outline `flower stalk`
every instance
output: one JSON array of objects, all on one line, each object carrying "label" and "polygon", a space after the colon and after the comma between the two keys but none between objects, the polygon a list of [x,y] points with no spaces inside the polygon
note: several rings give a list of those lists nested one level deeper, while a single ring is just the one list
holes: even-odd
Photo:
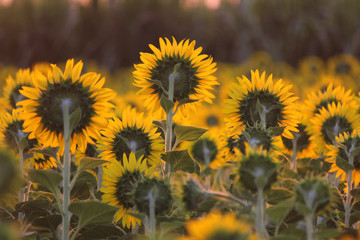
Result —
[{"label": "flower stalk", "polygon": [[311,213],[305,216],[306,230],[306,234],[307,238],[305,239],[310,240],[314,239],[313,238],[313,213]]},{"label": "flower stalk", "polygon": [[265,227],[265,218],[264,203],[263,188],[258,188],[257,198],[256,207],[256,229],[258,234],[263,237],[267,237],[268,234],[267,233]]}]

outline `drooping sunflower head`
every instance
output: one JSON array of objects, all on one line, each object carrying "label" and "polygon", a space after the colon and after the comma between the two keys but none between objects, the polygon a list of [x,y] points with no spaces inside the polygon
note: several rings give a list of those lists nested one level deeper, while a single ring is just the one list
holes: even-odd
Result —
[{"label": "drooping sunflower head", "polygon": [[264,71],[260,77],[258,69],[255,72],[251,71],[251,81],[244,76],[242,78],[238,78],[238,84],[233,84],[233,88],[228,92],[230,99],[225,100],[224,112],[226,116],[226,121],[229,125],[231,127],[243,129],[247,125],[253,126],[257,123],[264,121],[266,124],[266,128],[273,127],[284,126],[283,136],[289,138],[294,138],[290,131],[297,131],[296,114],[293,108],[293,104],[297,97],[292,97],[292,93],[288,92],[292,85],[284,86],[281,79],[274,84],[271,75],[266,79]]},{"label": "drooping sunflower head", "polygon": [[56,65],[52,65],[52,70],[45,76],[39,72],[36,72],[33,79],[34,87],[25,87],[19,92],[29,98],[18,103],[23,111],[22,118],[24,121],[24,131],[31,132],[29,136],[31,138],[37,137],[44,146],[56,147],[60,146],[60,152],[63,152],[64,146],[64,138],[63,131],[64,127],[63,120],[62,107],[64,102],[70,102],[69,115],[80,109],[80,117],[71,134],[71,152],[75,153],[76,147],[85,150],[87,143],[94,143],[93,139],[99,139],[100,135],[98,131],[107,125],[107,118],[114,115],[109,111],[114,106],[108,101],[116,95],[111,89],[103,88],[105,81],[99,74],[91,73],[81,74],[83,64],[79,61],[74,67],[74,60],[72,59],[67,61],[64,73]]},{"label": "drooping sunflower head", "polygon": [[156,132],[157,128],[153,126],[151,118],[147,117],[144,117],[143,113],[137,113],[135,109],[127,108],[123,112],[121,121],[119,118],[115,117],[109,123],[108,127],[100,132],[105,136],[97,143],[98,150],[102,151],[98,156],[106,160],[111,160],[115,159],[121,162],[124,155],[128,156],[132,152],[143,151],[144,158],[147,158],[150,164],[160,164],[160,157],[164,149],[164,145],[159,133]]},{"label": "drooping sunflower head", "polygon": [[[183,40],[178,43],[174,38],[172,44],[168,38],[163,39],[159,38],[160,48],[158,48],[153,45],[148,45],[154,53],[140,53],[141,64],[134,65],[136,69],[133,73],[135,79],[133,84],[142,89],[137,93],[144,97],[144,102],[148,109],[156,111],[160,108],[160,99],[162,95],[168,97],[169,85],[169,79],[173,72],[176,64],[179,68],[175,74],[175,80],[173,101],[177,104],[182,100],[189,99],[194,100],[205,101],[211,103],[214,96],[211,92],[214,85],[218,85],[216,77],[212,75],[216,70],[216,63],[214,63],[212,58],[205,54],[201,54],[202,48],[200,47],[195,49],[195,41]],[[181,113],[184,106],[193,104],[187,104],[179,108]]]},{"label": "drooping sunflower head", "polygon": [[13,149],[18,152],[19,147],[18,142],[24,137],[27,145],[23,148],[24,153],[27,153],[30,149],[35,147],[38,143],[38,140],[34,138],[29,140],[28,133],[24,133],[23,125],[24,121],[20,119],[22,112],[18,109],[13,109],[11,115],[7,112],[3,113],[0,117],[0,143],[3,148]]},{"label": "drooping sunflower head", "polygon": [[135,184],[146,176],[152,176],[153,168],[148,168],[146,160],[142,156],[137,160],[134,153],[130,153],[129,157],[125,154],[123,155],[122,162],[112,161],[104,166],[103,178],[101,192],[103,192],[102,201],[111,205],[119,208],[114,217],[115,222],[121,221],[123,227],[128,227],[126,228],[134,227],[142,222],[138,219],[126,213],[128,212],[139,212],[133,210],[135,205],[134,198]]},{"label": "drooping sunflower head", "polygon": [[[336,145],[327,145],[328,151],[326,155],[327,159],[325,160],[333,164],[328,172],[336,172],[336,178],[340,177],[341,180],[345,182],[347,171],[352,170],[353,180],[355,187],[359,186],[360,180],[360,153],[356,149],[360,149],[360,129],[356,129],[351,132],[345,132],[336,137],[335,136],[336,141]],[[349,169],[344,169],[342,162],[349,163],[345,165],[349,167]]]},{"label": "drooping sunflower head", "polygon": [[310,134],[311,132],[312,138],[317,147],[316,148],[319,153],[323,153],[327,151],[326,144],[331,145],[335,143],[335,138],[341,134],[346,132],[349,133],[356,129],[360,126],[360,117],[356,110],[348,105],[339,103],[337,104],[333,103],[327,105],[327,108],[323,107],[320,111],[311,121],[311,128],[309,125],[308,130]]},{"label": "drooping sunflower head", "polygon": [[28,98],[26,97],[20,93],[20,89],[24,86],[28,86],[29,87],[33,86],[32,79],[32,74],[29,69],[20,69],[16,74],[15,78],[9,75],[7,79],[6,80],[6,85],[4,88],[4,99],[5,99],[8,110],[16,109],[17,108],[16,104],[20,101]]},{"label": "drooping sunflower head", "polygon": [[52,157],[39,153],[33,153],[32,157],[26,159],[26,165],[27,167],[31,167],[37,169],[47,169],[56,168],[57,166],[56,160]]},{"label": "drooping sunflower head", "polygon": [[225,214],[216,211],[210,213],[202,218],[190,220],[185,223],[186,231],[188,235],[183,237],[178,238],[178,240],[255,240],[259,238],[251,231],[251,226],[247,223],[241,221],[236,218],[235,214],[230,212]]}]

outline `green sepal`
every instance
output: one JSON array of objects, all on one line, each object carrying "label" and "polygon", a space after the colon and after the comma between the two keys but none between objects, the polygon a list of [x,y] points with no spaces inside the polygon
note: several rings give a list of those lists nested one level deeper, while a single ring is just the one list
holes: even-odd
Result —
[{"label": "green sepal", "polygon": [[29,169],[28,172],[29,177],[32,182],[41,184],[49,190],[55,195],[57,194],[59,185],[63,178],[59,173],[47,170],[37,169]]},{"label": "green sepal", "polygon": [[170,166],[171,172],[175,172],[179,170],[180,170],[191,173],[195,173],[199,174],[200,173],[200,169],[199,165],[189,154],[187,150],[182,150],[180,151],[169,151],[162,155],[163,160],[168,163],[170,164]]}]

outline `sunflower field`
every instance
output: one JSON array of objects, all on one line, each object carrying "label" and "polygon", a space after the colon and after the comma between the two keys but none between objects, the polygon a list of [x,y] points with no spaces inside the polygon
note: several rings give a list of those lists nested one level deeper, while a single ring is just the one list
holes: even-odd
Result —
[{"label": "sunflower field", "polygon": [[[354,55],[344,53],[325,58],[317,56],[301,56],[297,64],[276,60],[266,51],[252,51],[250,57],[239,63],[219,61],[194,39],[160,36],[144,50],[138,50],[133,67],[111,69],[86,58],[70,58],[65,61],[35,61],[23,58],[26,64],[35,62],[28,68],[0,64],[0,207],[0,240],[114,240],[118,239],[177,240],[360,240],[360,60]],[[256,10],[264,12],[267,5],[263,2]]]}]

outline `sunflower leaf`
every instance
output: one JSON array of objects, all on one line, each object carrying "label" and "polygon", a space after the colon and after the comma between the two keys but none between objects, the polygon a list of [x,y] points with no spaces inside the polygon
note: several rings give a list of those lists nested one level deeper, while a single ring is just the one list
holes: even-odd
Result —
[{"label": "sunflower leaf", "polygon": [[355,201],[359,201],[360,199],[360,189],[358,188],[351,190],[350,193],[353,197],[355,200]]},{"label": "sunflower leaf", "polygon": [[187,150],[183,150],[179,151],[171,151],[167,152],[162,156],[163,160],[170,164],[170,166],[171,172],[175,172],[179,170],[180,170],[191,173],[198,173],[199,175],[200,169],[199,164],[190,156]]},{"label": "sunflower leaf", "polygon": [[201,137],[204,133],[208,131],[207,129],[194,127],[192,126],[185,126],[177,125],[174,130],[174,132],[176,136],[176,141],[174,145],[175,148],[179,143],[180,143],[183,141],[195,141]]},{"label": "sunflower leaf", "polygon": [[281,126],[277,127],[272,127],[268,128],[268,131],[269,135],[273,137],[280,136],[283,132],[285,128],[284,126],[279,127]]},{"label": "sunflower leaf", "polygon": [[166,113],[170,113],[168,112],[172,111],[173,107],[175,106],[174,102],[169,99],[163,95],[162,95],[160,100],[160,104],[163,109],[164,109]]},{"label": "sunflower leaf", "polygon": [[77,126],[81,119],[81,114],[82,116],[81,109],[79,106],[75,111],[70,114],[70,133],[72,133]]},{"label": "sunflower leaf", "polygon": [[275,205],[274,207],[266,209],[266,215],[272,219],[275,223],[278,228],[283,222],[287,216],[294,207],[294,199],[289,199],[291,200],[284,201]]},{"label": "sunflower leaf", "polygon": [[360,147],[358,147],[356,148],[350,152],[352,158],[355,158],[359,153],[360,155]]},{"label": "sunflower leaf", "polygon": [[336,159],[336,164],[338,167],[346,172],[347,172],[354,169],[354,166],[353,166],[346,160],[339,156],[337,156]]},{"label": "sunflower leaf", "polygon": [[165,133],[166,129],[166,120],[159,120],[161,121],[154,120],[153,123],[155,125],[159,128]]},{"label": "sunflower leaf", "polygon": [[315,239],[333,239],[339,236],[342,233],[339,230],[335,229],[323,229],[316,231],[314,234]]},{"label": "sunflower leaf", "polygon": [[90,224],[96,223],[109,224],[112,222],[114,214],[115,214],[118,209],[116,207],[108,205],[108,204],[97,201],[89,200],[91,201],[80,201],[72,202],[69,207],[69,211],[73,213],[75,216],[79,217],[78,228],[80,229]]},{"label": "sunflower leaf", "polygon": [[59,185],[63,178],[59,173],[46,170],[38,169],[29,169],[28,172],[29,177],[32,182],[41,184],[49,190],[55,195],[57,194],[58,188]]},{"label": "sunflower leaf", "polygon": [[80,164],[78,170],[78,172],[87,171],[85,170],[93,169],[109,161],[99,159],[97,158],[85,157],[80,160]]}]

